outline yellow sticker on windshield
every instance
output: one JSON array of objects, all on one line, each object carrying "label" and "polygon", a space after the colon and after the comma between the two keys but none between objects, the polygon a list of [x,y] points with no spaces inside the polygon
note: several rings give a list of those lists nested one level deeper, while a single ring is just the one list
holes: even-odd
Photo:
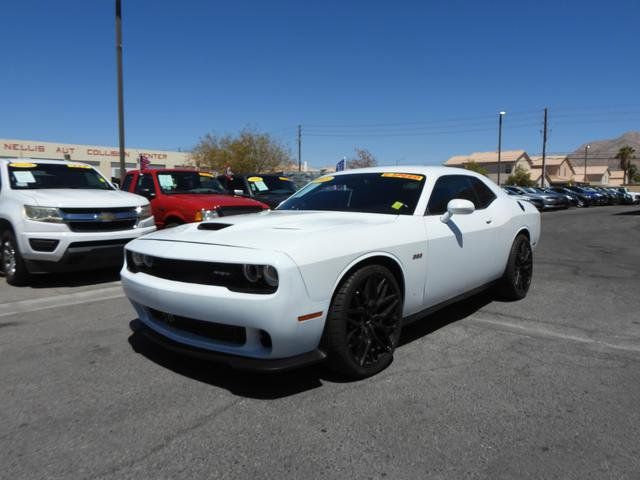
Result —
[{"label": "yellow sticker on windshield", "polygon": [[106,183],[105,179],[101,177],[99,177],[98,180],[102,183]]},{"label": "yellow sticker on windshield", "polygon": [[21,168],[33,168],[37,166],[35,163],[21,162],[15,162],[9,164],[10,167]]},{"label": "yellow sticker on windshield", "polygon": [[312,181],[312,183],[322,183],[331,181],[336,177],[330,176],[323,176],[325,177],[320,177]]},{"label": "yellow sticker on windshield", "polygon": [[213,177],[213,174],[205,172],[199,172],[199,176],[204,177]]},{"label": "yellow sticker on windshield", "polygon": [[405,204],[399,201],[397,201],[393,203],[391,207],[396,210],[397,210],[403,207],[404,205]]},{"label": "yellow sticker on windshield", "polygon": [[91,169],[92,167],[88,165],[77,163],[67,163],[67,167],[72,168]]},{"label": "yellow sticker on windshield", "polygon": [[253,177],[249,177],[247,180],[250,182],[260,182],[264,180],[262,179],[264,178],[255,176]]},{"label": "yellow sticker on windshield", "polygon": [[280,180],[286,181],[290,181],[290,179],[286,177],[279,177]]},{"label": "yellow sticker on windshield", "polygon": [[384,173],[380,176],[385,177],[396,178],[412,180],[417,181],[421,181],[424,177],[423,175],[413,174],[400,173],[386,172],[388,173]]}]

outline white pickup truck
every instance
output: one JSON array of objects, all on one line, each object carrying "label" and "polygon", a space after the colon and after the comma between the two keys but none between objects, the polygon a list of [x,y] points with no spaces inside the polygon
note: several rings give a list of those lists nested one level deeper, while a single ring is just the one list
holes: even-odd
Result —
[{"label": "white pickup truck", "polygon": [[640,202],[640,192],[631,191],[626,187],[618,187],[618,190],[625,193],[626,194],[630,195],[633,200],[634,205],[635,204],[639,204]]},{"label": "white pickup truck", "polygon": [[20,159],[2,159],[0,163],[0,212],[1,258],[0,267],[8,283],[18,285],[27,283],[32,274],[62,271],[105,268],[120,266],[123,261],[123,246],[133,239],[156,229],[148,200],[143,197],[118,190],[96,170],[88,164],[67,161]]}]

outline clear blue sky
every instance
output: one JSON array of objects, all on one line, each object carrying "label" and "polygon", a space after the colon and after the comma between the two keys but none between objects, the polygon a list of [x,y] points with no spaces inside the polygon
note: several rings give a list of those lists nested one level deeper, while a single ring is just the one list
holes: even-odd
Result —
[{"label": "clear blue sky", "polygon": [[[453,154],[497,149],[497,111],[505,109],[503,149],[523,148],[532,153],[541,151],[542,108],[550,107],[549,152],[571,151],[585,141],[613,137],[629,130],[640,130],[640,1],[615,1],[372,1],[207,1],[123,0],[125,104],[127,145],[160,149],[191,148],[205,132],[234,133],[247,124],[276,135],[296,153],[295,128],[303,124],[303,159],[317,166],[330,165],[357,146],[370,149],[382,163],[439,163]],[[22,0],[3,3],[0,84],[0,137],[111,145],[117,145],[117,122],[113,0]]]}]

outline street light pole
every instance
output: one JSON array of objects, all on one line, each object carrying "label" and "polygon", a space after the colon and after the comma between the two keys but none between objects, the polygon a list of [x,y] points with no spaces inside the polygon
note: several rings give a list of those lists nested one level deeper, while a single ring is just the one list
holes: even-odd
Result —
[{"label": "street light pole", "polygon": [[120,177],[120,185],[123,185],[124,177],[126,173],[125,156],[125,142],[124,119],[123,88],[122,46],[122,35],[121,24],[122,20],[121,11],[121,0],[115,0],[115,19],[116,41],[117,67],[117,84],[118,106],[118,121],[119,143]]},{"label": "street light pole", "polygon": [[590,145],[586,145],[585,147],[584,162],[584,182],[587,183],[587,166],[588,150],[590,149]]},{"label": "street light pole", "polygon": [[501,167],[501,146],[502,130],[502,126],[503,116],[504,116],[506,112],[504,111],[500,111],[499,114],[499,121],[498,144],[498,167],[497,180],[497,184],[500,185]]}]

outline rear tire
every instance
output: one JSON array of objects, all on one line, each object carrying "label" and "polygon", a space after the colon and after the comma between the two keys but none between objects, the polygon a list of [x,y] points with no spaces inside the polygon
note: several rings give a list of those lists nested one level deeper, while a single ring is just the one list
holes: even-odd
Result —
[{"label": "rear tire", "polygon": [[14,235],[12,231],[8,230],[2,234],[1,257],[1,262],[2,270],[7,282],[11,285],[18,286],[25,285],[30,280],[30,275],[20,252]]},{"label": "rear tire", "polygon": [[328,364],[331,369],[340,374],[355,379],[365,378],[377,374],[388,366],[393,361],[393,354],[400,338],[403,304],[402,293],[396,278],[387,268],[380,265],[370,265],[359,269],[349,275],[342,283],[335,294],[328,313],[323,339],[323,345],[328,356]]},{"label": "rear tire", "polygon": [[506,300],[519,300],[525,298],[531,283],[533,271],[533,255],[530,242],[526,235],[520,234],[516,236],[512,245],[505,271],[497,286],[497,290],[498,296]]}]

